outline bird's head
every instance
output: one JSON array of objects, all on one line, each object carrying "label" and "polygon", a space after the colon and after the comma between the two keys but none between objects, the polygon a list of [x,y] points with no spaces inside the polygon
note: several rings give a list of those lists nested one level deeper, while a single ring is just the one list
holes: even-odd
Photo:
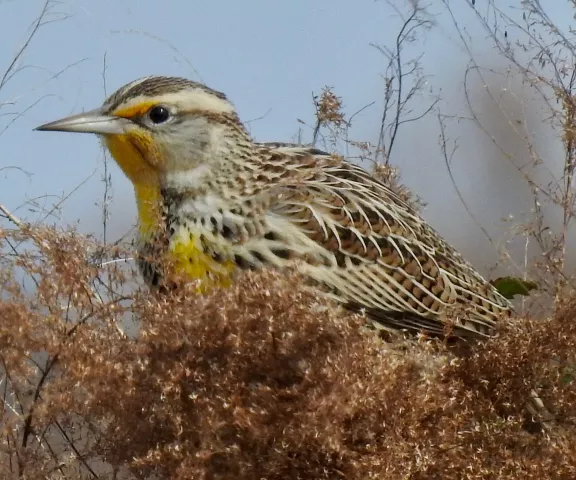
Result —
[{"label": "bird's head", "polygon": [[225,148],[239,142],[249,143],[248,136],[232,105],[223,94],[196,82],[181,78],[151,76],[134,81],[122,87],[108,98],[100,108],[42,125],[36,130],[88,133],[100,134],[116,161],[135,186],[153,183],[161,183],[163,178],[210,167],[207,163],[214,162],[226,155]]}]

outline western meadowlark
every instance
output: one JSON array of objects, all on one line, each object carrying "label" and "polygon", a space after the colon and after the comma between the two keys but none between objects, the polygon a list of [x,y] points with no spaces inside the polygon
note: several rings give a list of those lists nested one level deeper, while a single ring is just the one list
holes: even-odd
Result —
[{"label": "western meadowlark", "polygon": [[162,265],[170,263],[175,273],[200,281],[200,286],[227,285],[237,269],[269,267],[298,269],[314,285],[348,308],[363,310],[372,320],[389,327],[465,337],[490,335],[499,316],[510,314],[510,303],[422,219],[415,210],[388,187],[361,168],[317,149],[278,143],[257,143],[252,139],[225,95],[204,85],[181,78],[151,76],[134,81],[117,90],[98,109],[46,124],[37,129],[98,134],[134,187],[139,216],[139,266],[146,281],[153,286],[168,281]]}]

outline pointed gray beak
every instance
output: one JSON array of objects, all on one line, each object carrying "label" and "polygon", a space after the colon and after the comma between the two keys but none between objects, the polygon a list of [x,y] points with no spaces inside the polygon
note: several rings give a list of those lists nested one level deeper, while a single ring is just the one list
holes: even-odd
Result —
[{"label": "pointed gray beak", "polygon": [[132,123],[130,120],[102,113],[102,109],[97,109],[71,116],[42,125],[34,129],[38,131],[56,131],[101,134],[123,134]]}]

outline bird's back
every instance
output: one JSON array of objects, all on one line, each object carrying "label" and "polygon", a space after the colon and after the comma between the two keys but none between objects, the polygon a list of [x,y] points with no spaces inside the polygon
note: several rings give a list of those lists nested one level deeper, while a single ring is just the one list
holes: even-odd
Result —
[{"label": "bird's back", "polygon": [[235,269],[271,267],[276,268],[295,268],[309,278],[312,283],[349,308],[364,310],[371,318],[384,325],[441,335],[447,333],[460,336],[488,336],[498,318],[509,313],[510,303],[425,222],[410,205],[363,169],[318,150],[286,144],[259,144],[257,168],[250,170],[250,177],[243,180],[244,195],[235,201],[223,199],[215,191],[202,197],[171,199],[167,224],[171,235],[169,248],[188,277],[213,279],[208,283],[227,284]]},{"label": "bird's back", "polygon": [[[464,336],[489,335],[499,317],[510,313],[510,303],[407,204],[394,191],[359,167],[317,151],[287,146],[275,147],[284,154],[284,163],[288,159],[298,173],[290,181],[280,182],[282,189],[270,209],[270,214],[289,222],[316,245],[321,253],[315,257],[308,255],[299,259],[299,269],[330,292],[333,297],[350,307],[365,310],[368,315],[386,325],[438,334],[447,333],[452,327],[452,334]],[[274,162],[269,160],[270,169],[274,171]]]}]

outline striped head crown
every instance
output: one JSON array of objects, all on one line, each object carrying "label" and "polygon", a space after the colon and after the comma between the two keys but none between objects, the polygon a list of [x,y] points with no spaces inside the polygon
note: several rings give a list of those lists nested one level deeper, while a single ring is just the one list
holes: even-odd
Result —
[{"label": "striped head crown", "polygon": [[177,77],[150,76],[136,80],[122,87],[108,98],[100,108],[40,126],[37,130],[49,130],[90,133],[101,135],[114,158],[134,184],[157,183],[163,175],[182,171],[189,171],[205,165],[222,156],[239,143],[250,144],[250,139],[232,104],[225,95],[200,83]]}]

